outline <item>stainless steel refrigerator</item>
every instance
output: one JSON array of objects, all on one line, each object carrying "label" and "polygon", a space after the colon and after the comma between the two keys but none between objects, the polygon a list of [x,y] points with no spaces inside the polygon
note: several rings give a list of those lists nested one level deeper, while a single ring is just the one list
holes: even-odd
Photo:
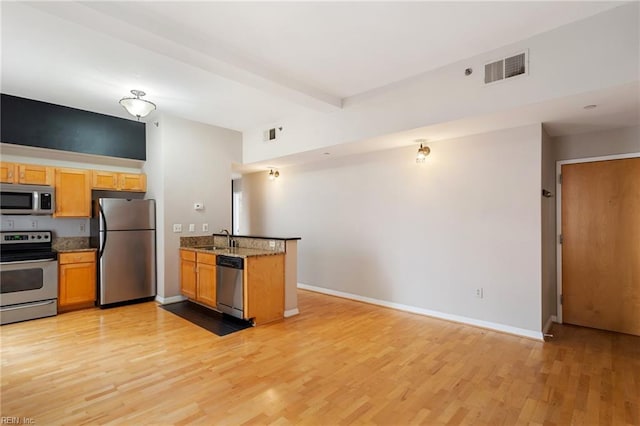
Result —
[{"label": "stainless steel refrigerator", "polygon": [[127,302],[153,298],[156,294],[156,243],[155,200],[131,199],[98,198],[93,200],[93,217],[91,221],[91,245],[98,249],[98,300],[100,307]]}]

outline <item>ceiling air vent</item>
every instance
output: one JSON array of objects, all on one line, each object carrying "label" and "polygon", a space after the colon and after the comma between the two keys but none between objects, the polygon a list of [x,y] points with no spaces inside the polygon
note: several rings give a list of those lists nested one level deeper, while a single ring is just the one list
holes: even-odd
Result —
[{"label": "ceiling air vent", "polygon": [[519,76],[528,74],[528,50],[490,63],[485,64],[485,85]]},{"label": "ceiling air vent", "polygon": [[275,142],[280,132],[281,132],[283,128],[284,127],[281,126],[277,127],[268,129],[263,132],[263,141],[266,142]]}]

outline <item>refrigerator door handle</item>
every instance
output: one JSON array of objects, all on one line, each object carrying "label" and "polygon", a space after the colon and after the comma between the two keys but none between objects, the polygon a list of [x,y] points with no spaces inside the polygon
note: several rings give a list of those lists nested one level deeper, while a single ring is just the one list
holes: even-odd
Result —
[{"label": "refrigerator door handle", "polygon": [[103,224],[103,228],[104,232],[101,233],[102,238],[102,242],[98,255],[98,259],[102,258],[102,256],[104,252],[105,247],[107,238],[107,224],[106,219],[102,205],[98,203],[100,218]]}]

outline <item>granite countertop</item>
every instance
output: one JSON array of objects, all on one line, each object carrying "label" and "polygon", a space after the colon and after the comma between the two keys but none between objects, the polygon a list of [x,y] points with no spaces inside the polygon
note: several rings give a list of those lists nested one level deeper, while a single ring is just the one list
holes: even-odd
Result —
[{"label": "granite countertop", "polygon": [[[233,238],[246,238],[257,239],[272,240],[289,241],[296,240],[300,240],[303,238],[299,237],[273,237],[265,236],[243,235],[239,235],[231,234],[230,237]],[[227,235],[223,233],[214,233],[213,236],[217,236],[226,237]]]},{"label": "granite countertop", "polygon": [[234,248],[230,249],[226,248],[218,248],[212,249],[199,247],[180,247],[181,250],[188,250],[196,252],[206,253],[211,254],[245,258],[249,257],[285,254],[282,252],[271,250],[265,250],[246,248]]},{"label": "granite countertop", "polygon": [[67,248],[63,249],[57,249],[56,251],[59,253],[63,253],[82,252],[86,252],[97,251],[97,249],[95,248]]}]

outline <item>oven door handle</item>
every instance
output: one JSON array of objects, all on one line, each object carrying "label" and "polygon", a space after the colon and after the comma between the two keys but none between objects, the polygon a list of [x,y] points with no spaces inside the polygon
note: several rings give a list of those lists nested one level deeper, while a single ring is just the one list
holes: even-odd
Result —
[{"label": "oven door handle", "polygon": [[19,305],[15,305],[4,307],[0,307],[0,311],[2,312],[15,310],[22,309],[29,307],[36,307],[41,306],[48,305],[55,302],[55,300],[49,300],[47,301],[31,303],[27,303]]},{"label": "oven door handle", "polygon": [[57,260],[53,259],[42,259],[38,260],[28,260],[18,261],[4,262],[0,263],[1,266],[8,265],[20,264],[37,263],[54,262]]}]

